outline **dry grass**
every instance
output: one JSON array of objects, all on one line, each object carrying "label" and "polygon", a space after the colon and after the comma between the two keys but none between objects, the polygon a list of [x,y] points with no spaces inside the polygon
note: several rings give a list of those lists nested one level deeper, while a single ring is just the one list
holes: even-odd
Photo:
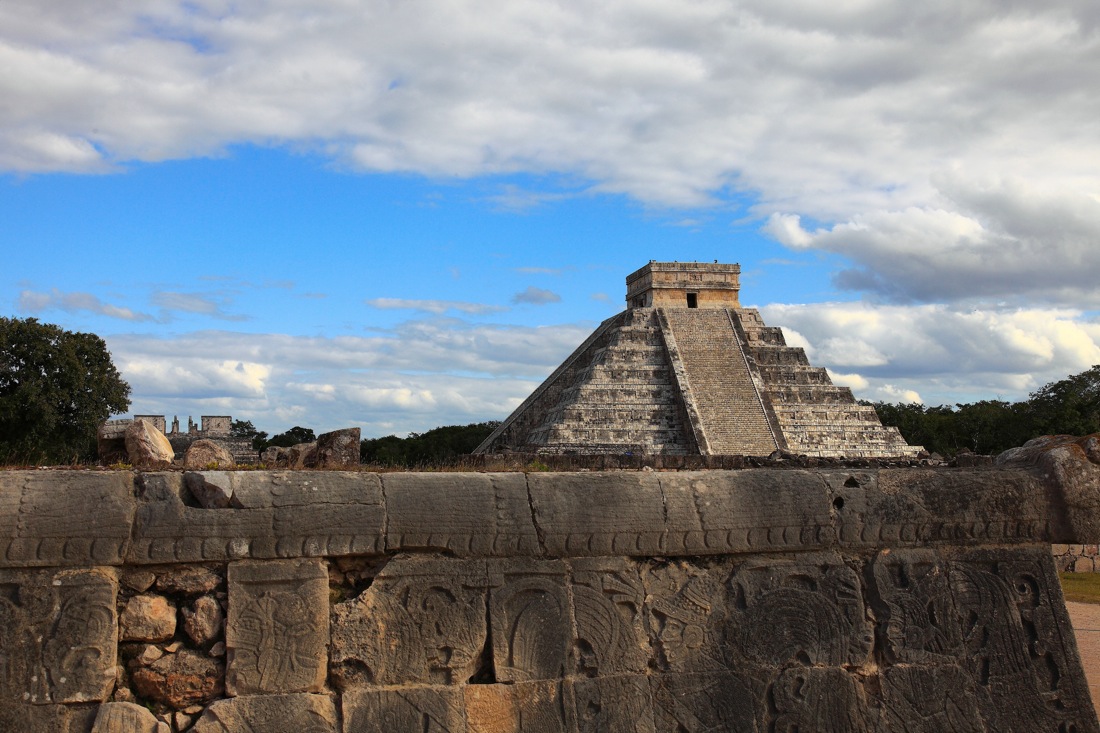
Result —
[{"label": "dry grass", "polygon": [[1059,574],[1065,600],[1077,602],[1100,604],[1100,573],[1082,573],[1064,572]]}]

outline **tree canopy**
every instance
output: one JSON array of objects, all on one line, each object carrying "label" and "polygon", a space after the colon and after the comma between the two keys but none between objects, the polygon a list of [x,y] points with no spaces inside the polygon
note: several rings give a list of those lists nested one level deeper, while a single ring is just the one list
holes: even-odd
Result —
[{"label": "tree canopy", "polygon": [[410,433],[405,439],[393,435],[362,440],[360,446],[360,459],[362,463],[390,466],[414,467],[439,465],[457,456],[471,453],[499,424],[498,420],[461,426],[443,426],[421,433]]},{"label": "tree canopy", "polygon": [[61,463],[94,457],[97,428],[111,415],[128,411],[130,387],[121,377],[103,340],[95,334],[66,331],[56,325],[41,323],[34,319],[15,319],[0,317],[0,463]]},{"label": "tree canopy", "polygon": [[947,406],[927,407],[920,403],[896,404],[877,402],[872,403],[883,425],[896,426],[909,443],[946,456],[952,456],[964,449],[975,453],[996,454],[1041,435],[1054,434],[1085,435],[1100,432],[1100,364],[1086,371],[1048,384],[1031,394],[1027,400],[1014,403],[990,400]]},{"label": "tree canopy", "polygon": [[[260,449],[274,446],[281,447],[290,447],[298,444],[316,441],[316,437],[313,429],[299,426],[295,426],[285,432],[275,435],[270,439],[265,441]],[[255,440],[253,446],[256,447]]]}]

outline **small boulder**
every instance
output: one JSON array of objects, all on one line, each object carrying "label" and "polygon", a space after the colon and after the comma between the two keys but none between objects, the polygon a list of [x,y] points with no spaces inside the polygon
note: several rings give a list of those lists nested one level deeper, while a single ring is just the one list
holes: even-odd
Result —
[{"label": "small boulder", "polygon": [[221,576],[212,569],[200,566],[189,566],[185,565],[169,568],[159,573],[156,583],[156,588],[163,592],[172,594],[193,595],[208,593],[218,587],[222,580]]},{"label": "small boulder", "polygon": [[91,733],[171,733],[171,728],[166,724],[160,721],[146,708],[136,704],[127,702],[109,702],[100,704]]},{"label": "small boulder", "polygon": [[125,431],[125,446],[129,462],[135,466],[150,467],[164,466],[171,463],[174,458],[174,451],[166,436],[162,433],[151,423],[141,419],[136,419]]},{"label": "small boulder", "polygon": [[182,610],[184,629],[188,635],[196,645],[202,647],[215,640],[221,633],[224,617],[220,604],[212,596],[200,596],[190,607]]},{"label": "small boulder", "polygon": [[133,671],[132,680],[135,691],[143,698],[166,705],[175,710],[183,710],[193,705],[207,702],[224,695],[224,665],[218,660],[187,649],[175,654],[169,654],[147,667]]},{"label": "small boulder", "polygon": [[317,442],[311,442],[294,445],[287,449],[286,460],[286,467],[292,469],[310,468],[316,465],[317,446]]},{"label": "small boulder", "polygon": [[125,441],[126,430],[130,426],[130,421],[109,421],[100,425],[97,431],[97,452],[100,459],[108,464],[127,460],[127,453]]},{"label": "small boulder", "polygon": [[184,467],[190,469],[201,469],[211,467],[223,469],[235,466],[235,462],[232,455],[223,445],[207,439],[200,439],[193,442],[186,451],[184,459]]},{"label": "small boulder", "polygon": [[356,427],[329,432],[318,436],[316,443],[316,463],[317,467],[333,468],[358,466],[360,462],[360,429]]},{"label": "small boulder", "polygon": [[176,625],[176,608],[161,595],[143,594],[131,597],[119,618],[121,641],[130,641],[160,642],[169,640],[174,636]]}]

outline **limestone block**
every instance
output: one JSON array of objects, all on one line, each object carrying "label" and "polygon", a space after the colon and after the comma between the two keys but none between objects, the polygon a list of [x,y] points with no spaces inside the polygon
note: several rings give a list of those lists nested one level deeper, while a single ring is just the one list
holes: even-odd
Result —
[{"label": "limestone block", "polygon": [[564,703],[562,684],[558,679],[533,682],[522,682],[514,684],[488,684],[468,685],[463,689],[467,733],[566,733],[574,729],[566,719],[566,707]]},{"label": "limestone block", "polygon": [[358,466],[360,461],[360,429],[357,427],[338,430],[319,435],[316,442],[316,453],[315,460],[317,467],[328,468],[351,467]]},{"label": "limestone block", "polygon": [[658,477],[651,473],[593,473],[582,474],[549,473],[545,474],[531,473],[527,478],[535,518],[549,554],[557,557],[580,556],[660,554],[665,533],[664,501]]},{"label": "limestone block", "polygon": [[174,635],[176,627],[176,608],[162,596],[153,594],[135,595],[128,601],[119,619],[120,625],[120,640],[125,641],[138,641],[157,642],[170,640]]},{"label": "limestone block", "polygon": [[115,678],[117,632],[116,610],[117,582],[112,571],[105,569],[54,571],[0,571],[0,700],[37,704],[103,701],[110,694]]},{"label": "limestone block", "polygon": [[411,686],[398,688],[368,689],[357,689],[345,692],[342,696],[342,716],[344,723],[344,733],[373,733],[380,731],[425,731],[431,733],[465,733],[463,689],[457,687],[437,686]]},{"label": "limestone block", "polygon": [[207,707],[202,716],[191,729],[191,733],[252,733],[257,730],[266,733],[336,733],[337,727],[335,706],[331,697],[321,694],[295,694],[246,696],[216,701]]},{"label": "limestone block", "polygon": [[246,561],[229,564],[229,602],[226,641],[228,665],[226,688],[230,696],[295,692],[319,692],[323,690],[327,671],[326,647],[329,639],[328,575],[324,560],[284,560],[264,562]]},{"label": "limestone block", "polygon": [[[657,731],[701,730],[712,731],[767,731],[766,685],[760,681],[727,671],[718,672],[666,674],[654,675],[650,678],[655,724]],[[809,725],[805,730],[820,730],[819,725]]]},{"label": "limestone block", "polygon": [[387,516],[387,549],[391,551],[430,548],[446,549],[459,556],[510,556],[539,554],[539,544],[528,501],[526,480],[523,474],[497,473],[391,473],[381,475],[385,488]]},{"label": "limestone block", "polygon": [[396,684],[419,683],[450,685],[464,684],[477,674],[486,660],[484,655],[488,631],[486,620],[488,581],[484,562],[419,556],[399,556],[384,567],[368,588],[356,598],[336,605],[332,612],[331,663],[334,682],[343,689],[358,684]]},{"label": "limestone block", "polygon": [[[1079,666],[1075,645],[1056,643],[1051,640],[1073,638],[1048,546],[1034,545],[1015,549],[979,549],[953,554],[911,549],[880,552],[872,563],[874,612],[880,626],[882,659],[892,665],[933,667],[956,664],[961,672],[951,674],[952,690],[975,690],[974,700],[987,730],[1097,730],[1083,675],[1076,673]],[[899,695],[913,694],[911,684],[922,680],[898,678]]]},{"label": "limestone block", "polygon": [[498,683],[560,678],[564,675],[573,634],[564,562],[556,561],[517,560],[495,561],[489,565],[491,583],[490,606],[494,667]]},{"label": "limestone block", "polygon": [[91,733],[172,733],[170,726],[160,721],[146,708],[133,703],[123,702],[110,702],[100,705]]},{"label": "limestone block", "polygon": [[644,675],[624,675],[620,676],[566,680],[567,699],[572,700],[577,729],[583,731],[614,731],[618,733],[657,733],[653,713],[653,699],[648,678]]},{"label": "limestone block", "polygon": [[189,469],[204,469],[215,463],[217,468],[225,469],[235,466],[235,462],[231,453],[226,447],[214,441],[206,439],[200,439],[195,441],[188,447],[184,456],[184,466]]},{"label": "limestone block", "polygon": [[647,668],[651,653],[643,616],[645,592],[636,564],[623,558],[579,558],[569,561],[570,593],[573,611],[574,638],[570,648],[572,673],[585,676],[607,676],[629,672],[644,672]]},{"label": "limestone block", "polygon": [[229,507],[208,509],[188,505],[197,503],[180,474],[146,474],[144,497],[136,512],[134,537],[130,557],[134,563],[174,562],[281,557],[359,555],[380,552],[384,545],[385,512],[380,482],[375,474],[326,472],[200,472],[205,483],[217,485],[230,500]]},{"label": "limestone block", "polygon": [[95,704],[80,705],[7,703],[0,698],[0,731],[16,733],[86,733],[91,730],[99,706]]},{"label": "limestone block", "polygon": [[203,704],[222,696],[224,689],[225,669],[220,661],[190,650],[180,650],[163,656],[147,666],[134,670],[131,676],[134,689],[141,697],[167,706],[176,710],[183,710],[197,704]]},{"label": "limestone block", "polygon": [[[842,731],[872,731],[876,729],[875,720],[877,716],[868,704],[863,688],[859,681],[844,669],[825,667],[804,667],[786,669],[780,673],[771,688],[775,709],[774,717],[776,729],[794,731],[819,729],[824,721],[829,730]],[[970,729],[978,732],[982,728]]]},{"label": "limestone block", "polygon": [[151,423],[142,419],[135,419],[126,430],[125,437],[125,442],[128,459],[132,465],[146,467],[156,467],[171,463],[174,458],[174,451],[166,436]]},{"label": "limestone block", "polygon": [[0,567],[120,565],[128,543],[135,504],[133,497],[133,475],[128,472],[54,472],[0,471]]},{"label": "limestone block", "polygon": [[705,564],[684,560],[656,561],[648,562],[643,571],[643,581],[646,592],[645,606],[646,618],[655,653],[654,665],[663,671],[678,672],[716,671],[737,666],[729,656],[729,609],[725,601],[725,584],[732,572],[729,560],[715,564]]},{"label": "limestone block", "polygon": [[180,595],[193,596],[211,592],[222,584],[224,572],[223,568],[216,569],[194,565],[185,565],[159,569],[156,575],[155,585],[158,591],[174,595]]}]

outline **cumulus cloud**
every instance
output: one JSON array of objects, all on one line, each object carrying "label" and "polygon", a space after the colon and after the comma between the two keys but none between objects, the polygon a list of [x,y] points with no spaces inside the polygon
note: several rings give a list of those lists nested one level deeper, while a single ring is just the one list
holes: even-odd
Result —
[{"label": "cumulus cloud", "polygon": [[[1091,296],[1081,273],[1095,271],[1100,187],[1100,96],[1089,94],[1100,59],[1100,9],[1076,0],[988,0],[827,4],[796,0],[604,2],[596,6],[517,0],[504,13],[486,0],[463,0],[426,9],[420,3],[320,5],[302,0],[227,5],[215,0],[170,0],[140,7],[95,0],[73,5],[16,0],[0,4],[0,96],[0,168],[11,171],[106,172],[128,162],[217,154],[240,142],[314,149],[348,169],[464,177],[518,172],[533,174],[537,187],[504,186],[497,203],[517,210],[572,195],[624,194],[652,206],[704,207],[730,197],[749,198],[767,233],[795,248],[817,248],[841,254],[854,262],[839,284],[900,301],[1031,295],[1060,304]],[[996,254],[1004,262],[982,270]]]},{"label": "cumulus cloud", "polygon": [[411,310],[441,315],[451,310],[473,315],[481,315],[499,312],[508,311],[508,307],[468,302],[425,299],[377,298],[365,301],[367,305],[375,308],[389,310]]},{"label": "cumulus cloud", "polygon": [[547,305],[546,304],[561,302],[561,296],[552,291],[532,286],[529,287],[513,296],[512,302],[516,304]]},{"label": "cumulus cloud", "polygon": [[360,425],[367,435],[421,431],[445,424],[461,424],[505,417],[587,336],[593,326],[578,324],[539,328],[468,324],[447,320],[410,322],[370,337],[299,337],[277,334],[253,334],[207,330],[165,339],[135,334],[105,337],[117,367],[133,388],[132,408],[139,413],[200,414],[226,410],[272,433],[300,424],[322,429]]},{"label": "cumulus cloud", "polygon": [[134,322],[150,321],[154,320],[152,315],[136,311],[104,302],[96,295],[84,292],[62,292],[55,288],[48,293],[25,290],[20,293],[17,306],[22,312],[39,313],[55,309],[71,313],[83,311],[98,315]]},{"label": "cumulus cloud", "polygon": [[1042,385],[1085,370],[1100,362],[1100,325],[1076,311],[1061,309],[967,310],[943,305],[900,306],[860,303],[823,303],[808,305],[771,305],[760,308],[766,323],[782,327],[788,344],[805,348],[813,364],[828,368],[841,384],[851,387],[860,398],[893,401],[923,401],[934,404],[998,397],[1019,400]]}]

